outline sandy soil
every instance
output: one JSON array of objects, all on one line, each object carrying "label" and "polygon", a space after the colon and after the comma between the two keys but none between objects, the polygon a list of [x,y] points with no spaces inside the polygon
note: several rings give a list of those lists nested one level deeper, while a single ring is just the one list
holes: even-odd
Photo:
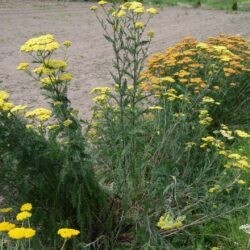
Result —
[{"label": "sandy soil", "polygon": [[[102,36],[102,31],[99,24],[96,20],[95,15],[88,10],[92,3],[61,2],[30,0],[0,0],[0,78],[1,88],[9,91],[15,104],[25,104],[31,107],[46,106],[46,102],[40,92],[39,88],[39,84],[33,81],[25,74],[16,70],[16,66],[20,61],[25,61],[26,57],[19,52],[20,45],[30,38],[34,36],[46,33],[52,33],[59,41],[70,40],[74,43],[69,50],[69,60],[71,71],[74,75],[74,80],[71,85],[69,93],[73,106],[80,110],[80,114],[85,117],[89,116],[92,103],[89,91],[96,86],[102,86],[111,84],[109,73],[111,67],[112,53],[111,47]],[[222,33],[233,34],[240,34],[246,37],[250,38],[250,12],[234,13],[229,13],[222,11],[199,9],[193,9],[173,7],[165,7],[160,12],[152,21],[151,25],[157,32],[151,47],[151,53],[164,49],[169,45],[173,44],[179,40],[184,36],[189,35],[202,39]]]}]

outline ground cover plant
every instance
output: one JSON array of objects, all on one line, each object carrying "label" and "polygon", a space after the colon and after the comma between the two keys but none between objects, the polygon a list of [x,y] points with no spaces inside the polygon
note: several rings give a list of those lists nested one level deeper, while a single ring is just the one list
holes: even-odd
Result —
[{"label": "ground cover plant", "polygon": [[[113,87],[99,87],[92,90],[94,105],[91,121],[82,121],[72,106],[67,94],[73,74],[68,72],[67,51],[71,44],[70,40],[60,43],[50,34],[32,38],[21,46],[21,51],[29,55],[30,61],[20,63],[17,68],[25,72],[39,82],[42,94],[46,96],[51,109],[39,108],[30,111],[24,106],[11,104],[9,95],[5,90],[0,90],[0,161],[1,167],[0,186],[4,192],[5,204],[14,204],[14,209],[26,201],[14,220],[11,208],[5,207],[0,210],[2,223],[0,227],[2,249],[30,249],[226,249],[246,249],[249,236],[239,229],[241,225],[248,224],[249,194],[250,183],[249,176],[249,105],[249,41],[239,36],[225,36],[211,37],[201,42],[194,38],[188,37],[171,47],[148,58],[148,49],[155,32],[149,27],[150,19],[159,12],[154,8],[146,8],[141,2],[129,2],[119,5],[110,4],[104,1],[90,7],[103,29],[105,38],[111,45],[114,52],[113,67],[111,71]],[[11,236],[21,227],[20,238]],[[221,228],[228,230],[228,235],[224,235]],[[23,234],[27,228],[31,234]]]}]

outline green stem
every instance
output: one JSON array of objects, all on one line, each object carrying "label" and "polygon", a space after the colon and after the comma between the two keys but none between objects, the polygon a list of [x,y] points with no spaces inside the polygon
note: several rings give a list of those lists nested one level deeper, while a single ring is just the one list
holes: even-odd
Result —
[{"label": "green stem", "polygon": [[19,240],[17,240],[16,243],[15,250],[18,250],[19,248]]},{"label": "green stem", "polygon": [[1,248],[0,249],[3,250],[3,242],[4,238],[3,233],[1,233],[2,237],[1,238]]},{"label": "green stem", "polygon": [[60,250],[64,250],[65,244],[66,246],[67,239],[65,239],[63,244]]}]

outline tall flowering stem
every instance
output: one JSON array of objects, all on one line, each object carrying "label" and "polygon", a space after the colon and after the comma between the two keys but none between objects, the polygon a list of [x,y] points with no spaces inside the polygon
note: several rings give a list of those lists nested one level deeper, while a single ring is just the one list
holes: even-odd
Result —
[{"label": "tall flowering stem", "polygon": [[[56,41],[53,35],[48,34],[30,39],[21,46],[21,51],[30,55],[33,59],[34,63],[30,64],[25,62],[19,64],[17,69],[26,72],[40,83],[40,87],[44,94],[49,100],[52,111],[42,108],[31,111],[26,113],[26,119],[32,119],[40,125],[45,123],[52,116],[54,124],[44,127],[43,132],[45,140],[52,141],[56,144],[60,144],[60,150],[65,158],[59,168],[58,174],[55,179],[56,191],[56,197],[63,199],[63,206],[59,202],[55,205],[59,205],[58,210],[62,213],[58,216],[68,221],[72,217],[72,224],[77,224],[82,230],[82,236],[85,240],[91,236],[93,222],[99,212],[99,207],[102,207],[103,197],[90,162],[90,158],[85,149],[85,139],[80,118],[78,118],[77,111],[72,108],[71,103],[67,96],[68,88],[73,76],[68,70],[68,63],[65,55],[68,47],[71,46],[71,42],[67,41],[60,43]],[[63,47],[64,59],[55,59],[55,53],[61,47]]]},{"label": "tall flowering stem", "polygon": [[[154,32],[148,30],[148,24],[150,20],[157,11],[155,8],[145,8],[141,2],[127,2],[121,5],[109,4],[105,1],[98,1],[99,7],[95,6],[91,6],[91,10],[95,12],[96,16],[104,31],[104,36],[106,39],[112,46],[114,54],[113,65],[113,70],[111,74],[113,81],[115,93],[109,93],[110,100],[117,108],[119,128],[117,136],[120,150],[119,152],[123,152],[122,160],[121,164],[124,170],[124,174],[127,175],[128,167],[133,160],[137,150],[135,133],[133,133],[136,129],[136,124],[142,113],[142,105],[140,105],[146,96],[141,91],[139,86],[143,80],[141,74],[151,41],[154,35]],[[128,136],[127,131],[132,131],[133,136]],[[100,7],[105,17],[100,15],[99,11]],[[129,146],[130,149],[128,153],[124,153]]]},{"label": "tall flowering stem", "polygon": [[[68,87],[73,77],[73,75],[67,70],[68,64],[65,59],[61,60],[53,58],[54,52],[59,49],[63,45],[65,53],[67,49],[72,43],[69,41],[65,41],[62,45],[56,41],[52,34],[42,35],[42,36],[29,39],[28,41],[21,46],[20,51],[29,54],[33,58],[33,62],[38,66],[32,69],[28,63],[20,63],[16,69],[24,71],[35,79],[40,82],[40,87],[43,91],[44,95],[52,101],[50,103],[54,114],[59,122],[59,124],[64,132],[66,132],[70,136],[73,131],[79,134],[81,129],[80,125],[76,116],[76,113],[72,107],[71,108],[70,102],[67,96]],[[32,116],[30,113],[26,116]]]}]

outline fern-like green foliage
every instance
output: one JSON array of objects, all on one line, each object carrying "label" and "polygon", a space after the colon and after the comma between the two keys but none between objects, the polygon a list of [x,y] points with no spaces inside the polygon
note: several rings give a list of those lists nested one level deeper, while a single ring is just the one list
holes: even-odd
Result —
[{"label": "fern-like green foliage", "polygon": [[99,232],[91,230],[97,222],[103,207],[104,197],[96,180],[92,169],[90,160],[85,151],[85,143],[83,138],[75,137],[71,139],[65,147],[55,140],[44,137],[32,130],[26,128],[24,122],[15,117],[10,117],[5,113],[0,113],[0,158],[1,168],[0,185],[4,191],[3,195],[7,200],[18,201],[29,201],[33,203],[36,208],[34,216],[34,223],[41,226],[45,238],[54,234],[60,226],[73,226],[81,229],[81,239],[88,241]]}]

